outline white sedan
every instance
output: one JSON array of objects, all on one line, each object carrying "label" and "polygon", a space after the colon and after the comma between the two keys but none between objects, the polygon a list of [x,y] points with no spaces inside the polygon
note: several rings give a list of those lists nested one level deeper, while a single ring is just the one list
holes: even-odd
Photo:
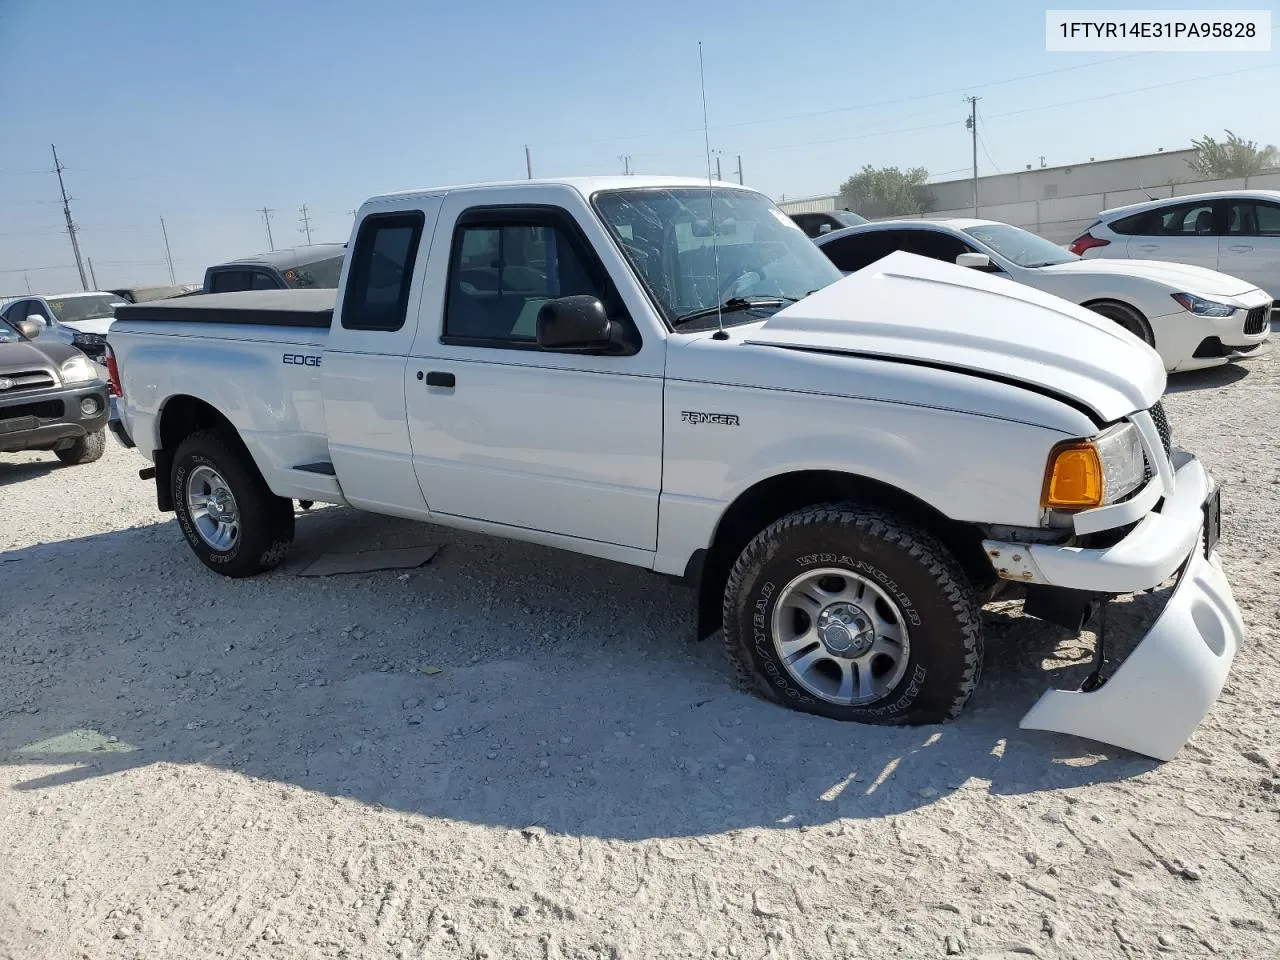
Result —
[{"label": "white sedan", "polygon": [[994,273],[1083,305],[1113,320],[1158,350],[1168,372],[1198,369],[1258,355],[1269,336],[1271,297],[1253,284],[1206,268],[1164,262],[1135,260],[1086,260],[1025,230],[1002,223],[972,219],[882,221],[832,232],[814,241],[845,274],[863,268],[894,251],[901,250]]}]

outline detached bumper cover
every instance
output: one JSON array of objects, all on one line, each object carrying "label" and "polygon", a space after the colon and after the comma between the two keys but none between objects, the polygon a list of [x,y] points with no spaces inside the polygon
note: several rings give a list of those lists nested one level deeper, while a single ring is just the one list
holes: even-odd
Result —
[{"label": "detached bumper cover", "polygon": [[1163,761],[1172,759],[1214,704],[1226,680],[1236,651],[1245,638],[1242,617],[1216,554],[1208,559],[1197,549],[1183,571],[1163,612],[1143,639],[1100,689],[1089,692],[1049,689],[1021,720],[1020,727],[1071,734],[1119,746]]},{"label": "detached bumper cover", "polygon": [[1156,588],[1176,573],[1178,578],[1166,606],[1148,632],[1102,687],[1091,692],[1048,690],[1021,721],[1021,727],[1072,734],[1122,747],[1162,760],[1172,759],[1218,698],[1244,634],[1243,620],[1216,553],[1204,555],[1205,505],[1217,486],[1198,460],[1184,452],[1175,452],[1172,491],[1116,544],[1102,548],[988,541],[983,545],[1001,577],[1103,595],[1116,595]]}]

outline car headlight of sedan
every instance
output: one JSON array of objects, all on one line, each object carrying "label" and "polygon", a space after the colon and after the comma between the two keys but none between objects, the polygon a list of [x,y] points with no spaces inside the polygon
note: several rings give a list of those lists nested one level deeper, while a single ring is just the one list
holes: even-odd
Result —
[{"label": "car headlight of sedan", "polygon": [[80,383],[100,379],[97,369],[86,356],[75,356],[61,363],[61,376],[64,384]]},{"label": "car headlight of sedan", "polygon": [[1092,439],[1067,441],[1054,446],[1048,459],[1041,501],[1044,508],[1059,510],[1082,510],[1116,502],[1142,485],[1146,475],[1144,451],[1138,429],[1131,423],[1124,423],[1110,428]]},{"label": "car headlight of sedan", "polygon": [[1237,308],[1233,305],[1209,300],[1187,293],[1177,293],[1170,295],[1178,304],[1194,315],[1213,318],[1223,318],[1231,316]]}]

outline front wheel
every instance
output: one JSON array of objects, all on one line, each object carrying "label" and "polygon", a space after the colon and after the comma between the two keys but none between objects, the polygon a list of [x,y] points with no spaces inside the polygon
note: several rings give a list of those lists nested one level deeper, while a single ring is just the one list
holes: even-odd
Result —
[{"label": "front wheel", "polygon": [[90,433],[76,440],[70,445],[62,449],[54,450],[55,454],[62,463],[70,465],[80,465],[95,462],[103,456],[105,449],[105,431],[101,429]]},{"label": "front wheel", "polygon": [[1154,346],[1154,337],[1148,324],[1142,314],[1125,304],[1109,301],[1105,301],[1089,305],[1092,311],[1115,322],[1139,339],[1144,341],[1150,346]]},{"label": "front wheel", "polygon": [[957,717],[977,685],[982,657],[978,598],[953,556],[929,533],[891,513],[850,504],[829,504],[803,508],[777,521],[754,538],[734,565],[725,594],[724,635],[727,653],[745,683],[768,698],[795,709],[840,720],[906,724],[937,723]]},{"label": "front wheel", "polygon": [[238,438],[216,430],[198,432],[186,438],[176,449],[171,479],[173,500],[179,523],[192,550],[207,567],[230,578],[246,577],[271,569],[283,561],[293,540],[294,530],[293,501],[273,495]]}]

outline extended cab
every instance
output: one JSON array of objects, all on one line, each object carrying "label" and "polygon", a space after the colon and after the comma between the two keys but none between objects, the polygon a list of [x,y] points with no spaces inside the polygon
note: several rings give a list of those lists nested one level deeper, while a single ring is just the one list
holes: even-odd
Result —
[{"label": "extended cab", "polygon": [[293,539],[294,501],[321,501],[567,548],[695,581],[703,636],[722,628],[728,656],[746,682],[776,702],[833,719],[926,724],[956,717],[976,686],[983,655],[980,605],[1011,581],[1027,592],[1027,612],[1079,630],[1096,602],[1174,582],[1157,622],[1118,668],[1099,666],[1082,691],[1048,690],[1022,725],[1076,733],[1166,759],[1175,753],[1217,698],[1244,628],[1216,554],[1219,490],[1198,459],[1176,448],[1160,402],[1166,378],[1157,353],[1112,322],[1050,295],[953,265],[898,252],[846,279],[766,197],[745,188],[684,179],[629,177],[446,188],[376,197],[359,210],[338,290],[225,294],[119,308],[109,339],[124,432],[153,463],[160,509],[175,510],[187,541],[206,566],[233,577],[278,565]]}]

